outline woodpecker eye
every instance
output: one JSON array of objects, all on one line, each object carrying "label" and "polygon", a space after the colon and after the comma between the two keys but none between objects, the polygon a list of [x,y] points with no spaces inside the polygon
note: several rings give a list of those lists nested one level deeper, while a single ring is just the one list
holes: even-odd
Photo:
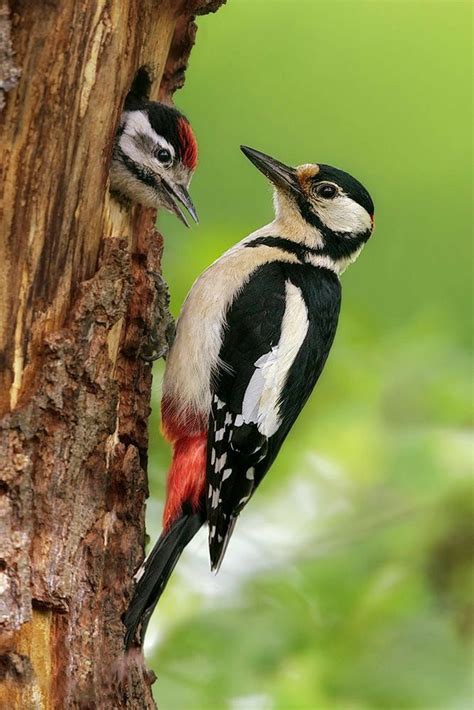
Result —
[{"label": "woodpecker eye", "polygon": [[172,158],[171,154],[169,150],[165,148],[161,148],[157,150],[155,154],[157,158],[161,163],[165,165],[171,163],[172,159]]},{"label": "woodpecker eye", "polygon": [[325,199],[332,199],[338,194],[338,190],[337,186],[331,183],[319,183],[316,188],[316,194],[321,197]]}]

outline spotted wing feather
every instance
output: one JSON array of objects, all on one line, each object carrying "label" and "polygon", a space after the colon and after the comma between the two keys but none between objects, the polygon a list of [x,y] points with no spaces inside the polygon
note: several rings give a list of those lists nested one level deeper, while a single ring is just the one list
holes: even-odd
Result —
[{"label": "spotted wing feather", "polygon": [[[255,485],[255,464],[265,456],[267,445],[266,437],[262,436],[255,426],[244,424],[241,414],[236,414],[229,409],[227,404],[214,395],[210,425],[213,431],[209,433],[209,453],[207,465],[207,505],[211,556],[213,569],[218,569],[222,560],[239,512],[252,495]],[[244,442],[246,448],[248,442],[253,441],[253,451],[241,447],[240,440]]]}]

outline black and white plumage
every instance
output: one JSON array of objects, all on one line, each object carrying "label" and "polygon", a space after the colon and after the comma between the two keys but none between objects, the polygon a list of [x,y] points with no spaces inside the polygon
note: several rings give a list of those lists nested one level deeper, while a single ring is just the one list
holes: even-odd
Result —
[{"label": "black and white plumage", "polygon": [[[227,529],[248,501],[275,458],[285,438],[311,392],[323,368],[335,334],[340,305],[340,284],[334,273],[304,263],[294,264],[276,260],[259,267],[232,304],[228,312],[219,358],[224,365],[216,376],[211,411],[214,432],[209,427],[207,474],[208,487],[207,516],[210,530],[209,541],[212,566],[218,567],[227,543]],[[254,248],[251,240],[245,248]]]},{"label": "black and white plumage", "polygon": [[160,103],[132,97],[126,103],[115,139],[110,170],[110,183],[112,191],[147,207],[161,207],[173,213],[188,227],[188,223],[180,205],[185,206],[193,219],[197,222],[197,215],[188,191],[190,181],[197,165],[197,143],[187,118],[175,108]]},{"label": "black and white plumage", "polygon": [[[174,445],[173,461],[169,472],[163,534],[143,567],[146,584],[139,581],[127,616],[128,640],[133,639],[139,627],[141,641],[147,621],[181,552],[182,537],[206,522],[209,527],[209,548],[212,569],[219,569],[237,519],[272,464],[297,417],[311,393],[323,369],[335,336],[341,301],[340,273],[355,259],[372,233],[374,208],[370,196],[362,185],[348,174],[329,166],[312,164],[291,168],[257,151],[242,146],[243,153],[274,183],[276,219],[234,246],[204,272],[193,285],[180,313],[175,340],[168,356],[163,387],[162,418],[164,435]],[[172,565],[160,551],[170,538],[175,540]],[[184,519],[187,533],[182,533]]]}]

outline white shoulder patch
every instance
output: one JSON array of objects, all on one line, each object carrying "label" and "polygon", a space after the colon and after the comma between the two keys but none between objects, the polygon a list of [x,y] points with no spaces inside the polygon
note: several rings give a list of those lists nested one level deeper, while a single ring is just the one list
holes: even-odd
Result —
[{"label": "white shoulder patch", "polygon": [[286,283],[286,302],[279,343],[255,362],[256,369],[249,383],[244,396],[242,414],[245,423],[256,423],[261,434],[268,437],[272,436],[280,426],[281,420],[279,412],[279,399],[291,367],[297,356],[307,334],[309,322],[307,308],[301,290],[289,280]]}]

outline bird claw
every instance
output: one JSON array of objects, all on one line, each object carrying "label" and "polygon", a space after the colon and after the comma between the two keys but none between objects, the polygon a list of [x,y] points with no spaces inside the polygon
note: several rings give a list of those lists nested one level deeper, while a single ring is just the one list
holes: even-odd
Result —
[{"label": "bird claw", "polygon": [[163,357],[167,352],[167,347],[162,345],[158,342],[154,336],[150,336],[147,344],[141,346],[140,355],[141,359],[147,362],[151,363]]},{"label": "bird claw", "polygon": [[154,282],[155,286],[155,304],[152,324],[150,328],[150,334],[146,342],[142,343],[140,354],[141,359],[147,362],[151,363],[161,358],[165,358],[174,339],[175,331],[175,323],[169,311],[169,305],[170,299],[167,285],[160,273],[149,271],[148,274]]}]

